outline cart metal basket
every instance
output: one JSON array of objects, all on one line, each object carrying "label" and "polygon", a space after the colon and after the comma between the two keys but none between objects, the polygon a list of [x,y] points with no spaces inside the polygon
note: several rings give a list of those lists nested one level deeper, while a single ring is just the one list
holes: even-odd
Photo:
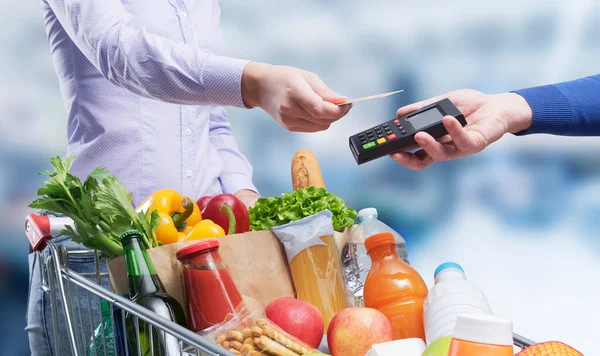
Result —
[{"label": "cart metal basket", "polygon": [[[222,348],[212,341],[157,315],[151,311],[110,290],[107,261],[96,250],[69,250],[52,240],[52,233],[57,234],[64,226],[60,219],[56,219],[51,223],[43,216],[32,214],[25,219],[25,231],[33,251],[39,260],[42,285],[45,295],[50,298],[51,310],[50,333],[53,340],[54,354],[58,355],[93,356],[141,355],[156,356],[162,355],[233,356],[234,354]],[[155,353],[152,345],[148,353],[142,355],[142,349],[138,340],[137,350],[131,350],[127,338],[126,314],[135,325],[136,339],[140,340],[140,321],[151,325],[149,338],[150,346],[153,342],[152,331],[175,340],[179,347],[175,350],[171,347],[167,350]],[[69,267],[69,261],[72,256],[88,257],[91,272],[79,273]],[[531,346],[535,342],[514,333],[514,345],[521,349]],[[100,303],[108,305],[112,330],[105,330]]]}]

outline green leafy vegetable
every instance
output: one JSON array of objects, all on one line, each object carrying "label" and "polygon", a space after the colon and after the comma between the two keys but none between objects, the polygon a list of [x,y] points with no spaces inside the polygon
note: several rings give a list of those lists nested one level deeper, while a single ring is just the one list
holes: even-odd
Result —
[{"label": "green leafy vegetable", "polygon": [[130,229],[136,229],[142,232],[143,238],[142,244],[146,249],[160,245],[155,235],[156,228],[160,222],[157,210],[138,214],[133,207],[131,195],[123,185],[105,168],[98,168],[89,175],[84,182],[68,172],[74,157],[68,157],[63,160],[59,157],[55,157],[50,159],[55,172],[45,171],[41,173],[50,177],[38,191],[39,197],[28,206],[32,208],[47,210],[54,213],[65,215],[73,220],[75,229],[67,225],[61,234],[67,236],[89,248],[99,250],[108,258],[113,258],[123,254],[123,249],[119,239],[121,234]]},{"label": "green leafy vegetable", "polygon": [[269,230],[274,227],[286,224],[290,222],[299,220],[305,217],[310,216],[327,209],[331,211],[332,215],[333,226],[336,231],[341,231],[346,227],[351,226],[357,216],[357,211],[347,207],[342,199],[328,192],[323,188],[308,187],[304,189],[299,189],[291,193],[284,193],[281,197],[261,198],[257,201],[253,208],[249,209],[252,231]]}]

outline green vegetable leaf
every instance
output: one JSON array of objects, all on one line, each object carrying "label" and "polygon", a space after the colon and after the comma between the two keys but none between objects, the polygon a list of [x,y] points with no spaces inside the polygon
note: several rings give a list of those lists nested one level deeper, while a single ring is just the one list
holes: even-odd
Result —
[{"label": "green vegetable leaf", "polygon": [[358,214],[355,210],[347,207],[342,199],[328,192],[323,188],[308,187],[308,188],[297,190],[291,193],[284,193],[280,197],[260,198],[249,211],[252,231],[269,230],[274,227],[286,224],[290,222],[299,220],[305,217],[310,216],[327,209],[331,211],[333,215],[332,221],[335,231],[341,231],[346,227],[351,226]]},{"label": "green vegetable leaf", "polygon": [[132,228],[140,230],[145,238],[141,245],[147,248],[158,246],[155,235],[155,231],[160,222],[157,211],[138,214],[133,207],[130,192],[105,168],[99,168],[93,171],[83,182],[69,172],[73,157],[62,159],[58,157],[52,157],[51,162],[54,172],[47,171],[41,172],[49,178],[43,182],[44,186],[38,190],[38,198],[31,203],[30,207],[64,215],[70,218],[74,221],[75,228],[68,227],[61,232],[64,236],[71,237],[73,241],[81,243],[87,247],[101,251],[107,258],[113,258],[123,254],[123,249],[119,239],[122,233]]}]

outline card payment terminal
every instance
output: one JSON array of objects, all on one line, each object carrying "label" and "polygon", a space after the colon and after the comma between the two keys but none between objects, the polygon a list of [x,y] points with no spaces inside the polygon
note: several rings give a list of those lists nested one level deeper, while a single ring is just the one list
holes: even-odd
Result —
[{"label": "card payment terminal", "polygon": [[407,148],[416,144],[414,138],[415,134],[422,131],[427,133],[436,138],[446,135],[447,131],[442,122],[443,117],[449,115],[453,116],[460,122],[462,126],[466,126],[466,121],[463,115],[452,103],[449,99],[444,99],[440,101],[429,105],[407,115],[384,123],[354,135],[349,138],[349,142],[350,148],[356,160],[359,165],[364,163],[390,154]]}]

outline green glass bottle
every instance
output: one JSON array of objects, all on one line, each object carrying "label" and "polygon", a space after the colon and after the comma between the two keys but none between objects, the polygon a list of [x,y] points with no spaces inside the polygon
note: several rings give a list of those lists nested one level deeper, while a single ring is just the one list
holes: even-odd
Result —
[{"label": "green glass bottle", "polygon": [[[142,236],[138,230],[131,230],[121,234],[121,241],[124,249],[130,299],[134,302],[182,326],[187,327],[185,315],[181,305],[173,298],[167,294],[146,251],[141,248],[139,240]],[[150,355],[163,356],[180,354],[179,344],[176,338],[139,319],[137,321],[133,315],[128,314],[126,318],[127,337],[130,349],[133,354],[138,354],[138,349],[142,355]],[[135,331],[139,326],[139,334]]]}]

